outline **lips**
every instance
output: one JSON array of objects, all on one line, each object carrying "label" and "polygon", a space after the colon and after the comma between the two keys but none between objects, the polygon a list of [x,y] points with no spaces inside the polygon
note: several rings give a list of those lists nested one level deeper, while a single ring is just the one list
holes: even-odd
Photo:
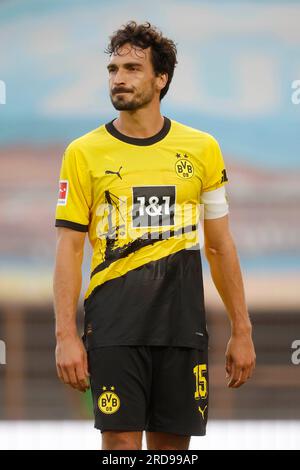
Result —
[{"label": "lips", "polygon": [[112,94],[117,94],[130,93],[129,91],[117,91]]}]

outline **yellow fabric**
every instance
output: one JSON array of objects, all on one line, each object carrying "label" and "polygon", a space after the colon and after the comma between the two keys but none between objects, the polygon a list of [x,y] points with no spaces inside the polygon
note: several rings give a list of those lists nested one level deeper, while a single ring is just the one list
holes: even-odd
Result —
[{"label": "yellow fabric", "polygon": [[[195,245],[199,242],[198,230],[179,234],[180,228],[198,224],[201,193],[215,189],[227,183],[224,173],[225,165],[217,140],[209,134],[171,120],[171,127],[167,135],[152,145],[136,145],[122,141],[110,134],[104,125],[71,142],[64,153],[60,174],[60,180],[68,181],[68,191],[65,205],[56,205],[56,219],[82,225],[82,230],[88,230],[89,239],[93,249],[91,265],[91,273],[106,260],[107,234],[112,232],[116,236],[111,253],[116,249],[125,248],[138,238],[147,233],[166,234],[165,238],[146,246],[139,247],[128,254],[110,263],[93,275],[85,295],[86,300],[97,286],[109,280],[123,275],[130,270],[178,251]],[[162,226],[133,226],[132,208],[134,191],[147,191],[147,187],[159,187],[163,188],[153,188],[163,191],[166,186],[166,194],[172,194],[173,186],[176,197],[174,218],[168,226],[165,222]],[[148,201],[148,215],[162,211],[168,213],[168,196],[162,198],[158,204],[157,196]],[[146,207],[142,206],[144,199],[138,196],[140,215]],[[109,212],[112,219],[112,229],[109,225]],[[108,206],[107,197],[108,193],[112,204]],[[176,233],[171,236],[167,236],[170,230]]]}]

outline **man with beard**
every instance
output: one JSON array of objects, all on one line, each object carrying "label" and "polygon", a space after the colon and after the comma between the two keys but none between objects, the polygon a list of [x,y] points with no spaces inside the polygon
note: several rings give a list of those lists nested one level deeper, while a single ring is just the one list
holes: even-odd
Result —
[{"label": "man with beard", "polygon": [[[255,363],[251,323],[248,315],[238,257],[228,223],[228,201],[224,190],[228,180],[222,154],[216,139],[209,134],[182,124],[161,114],[160,103],[168,90],[177,61],[175,43],[148,23],[139,25],[131,21],[113,34],[107,51],[110,57],[108,65],[110,99],[115,109],[119,111],[116,118],[70,143],[64,154],[60,176],[60,187],[56,213],[57,245],[54,279],[54,303],[56,318],[56,360],[58,377],[65,383],[80,391],[92,390],[96,428],[102,432],[102,449],[142,449],[142,434],[145,429],[148,449],[188,449],[191,435],[205,436],[208,410],[208,334],[206,325],[199,237],[199,219],[203,213],[205,249],[213,280],[227,310],[232,332],[226,352],[226,369],[229,387],[238,388],[251,376]],[[76,327],[76,310],[81,287],[81,268],[86,231],[93,249],[90,282],[84,298],[84,333],[81,339]]]}]

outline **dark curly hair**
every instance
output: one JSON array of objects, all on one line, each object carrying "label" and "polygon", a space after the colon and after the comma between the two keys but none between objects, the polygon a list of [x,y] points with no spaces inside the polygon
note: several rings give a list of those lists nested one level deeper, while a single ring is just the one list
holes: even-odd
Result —
[{"label": "dark curly hair", "polygon": [[168,74],[168,80],[165,86],[160,93],[160,100],[166,95],[173,76],[175,67],[177,63],[177,49],[175,43],[171,40],[163,36],[161,32],[154,26],[152,26],[148,21],[143,24],[138,24],[134,21],[130,21],[115,32],[109,37],[110,42],[104,53],[111,55],[117,53],[118,49],[126,43],[130,43],[134,46],[144,49],[151,47],[151,59],[155,75],[166,73]]}]

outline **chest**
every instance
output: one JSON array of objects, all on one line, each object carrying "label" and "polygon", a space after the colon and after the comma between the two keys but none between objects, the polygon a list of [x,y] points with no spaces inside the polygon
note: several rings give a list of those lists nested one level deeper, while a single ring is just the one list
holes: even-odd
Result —
[{"label": "chest", "polygon": [[103,155],[92,169],[93,193],[93,198],[96,203],[103,202],[107,197],[108,192],[119,198],[125,198],[130,203],[147,207],[151,205],[167,206],[195,201],[199,201],[202,181],[201,167],[196,156],[190,153],[175,150],[145,151],[139,149],[132,152],[109,152]]}]

